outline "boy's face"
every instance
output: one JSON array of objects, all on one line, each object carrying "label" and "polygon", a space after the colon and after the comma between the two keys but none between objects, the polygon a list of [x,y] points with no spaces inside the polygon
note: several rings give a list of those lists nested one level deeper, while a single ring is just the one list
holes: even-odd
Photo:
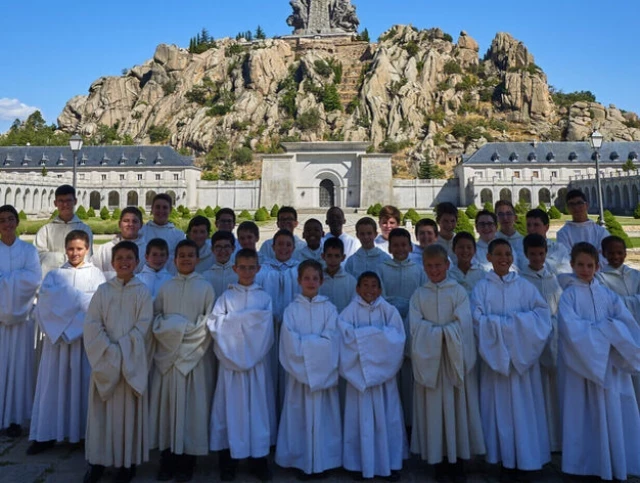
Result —
[{"label": "boy's face", "polygon": [[575,275],[581,280],[585,282],[590,283],[594,279],[595,274],[599,267],[598,263],[593,257],[586,253],[581,253],[577,255],[574,261],[571,262],[571,266],[574,271]]},{"label": "boy's face", "polygon": [[392,217],[390,218],[381,218],[379,221],[379,225],[381,234],[384,239],[387,240],[389,235],[390,231],[399,226],[398,222],[399,221]]},{"label": "boy's face", "polygon": [[149,252],[149,254],[146,254],[145,257],[146,263],[153,269],[157,271],[161,270],[165,265],[168,259],[168,252],[162,248],[152,247]]},{"label": "boy's face", "polygon": [[402,261],[406,259],[412,250],[411,242],[407,238],[403,236],[394,236],[389,242],[389,252],[395,260]]},{"label": "boy's face", "polygon": [[500,244],[494,247],[493,253],[487,253],[487,259],[492,265],[493,269],[498,276],[503,276],[507,275],[513,262],[513,255],[510,247],[504,244]]},{"label": "boy's face", "polygon": [[162,199],[158,199],[153,203],[151,211],[154,223],[159,225],[163,225],[167,223],[171,212],[171,205],[167,201]]},{"label": "boy's face", "polygon": [[233,270],[238,275],[238,284],[245,286],[249,286],[254,283],[255,277],[260,268],[257,258],[249,257],[236,257],[235,263],[233,266]]},{"label": "boy's face", "polygon": [[119,222],[119,227],[121,235],[124,240],[134,240],[138,238],[138,233],[141,227],[141,222],[139,218],[135,215],[131,213],[127,213],[123,215]]},{"label": "boy's face", "polygon": [[448,259],[445,259],[439,256],[434,256],[436,257],[423,258],[423,266],[426,273],[429,279],[433,283],[437,283],[441,282],[446,278],[450,263]]},{"label": "boy's face", "polygon": [[70,220],[73,217],[74,213],[75,206],[77,202],[76,198],[71,193],[66,195],[62,195],[56,196],[54,201],[54,205],[58,211],[60,218],[66,221]]},{"label": "boy's face", "polygon": [[336,248],[328,248],[322,253],[322,257],[325,262],[327,270],[331,272],[339,269],[341,264],[345,259],[345,255],[340,249]]},{"label": "boy's face", "polygon": [[470,264],[476,252],[474,243],[471,240],[463,239],[458,240],[454,249],[454,252],[459,263]]},{"label": "boy's face", "polygon": [[310,224],[306,224],[303,231],[303,238],[307,243],[308,247],[315,250],[315,249],[319,248],[323,235],[324,235],[322,227],[319,223],[312,223]]},{"label": "boy's face", "polygon": [[241,247],[244,248],[255,250],[257,245],[258,239],[252,232],[243,230],[237,232],[238,240]]},{"label": "boy's face", "polygon": [[234,228],[235,224],[234,217],[230,214],[223,214],[216,220],[215,225],[218,230],[232,232]]},{"label": "boy's face", "polygon": [[133,277],[135,268],[137,267],[138,261],[133,251],[128,249],[119,249],[116,253],[112,260],[112,265],[116,273],[117,277],[126,281],[130,280]]},{"label": "boy's face", "polygon": [[226,264],[230,259],[234,251],[234,247],[232,243],[228,240],[217,240],[212,246],[212,251],[217,263],[222,264]]},{"label": "boy's face", "polygon": [[495,223],[492,217],[488,215],[483,215],[476,219],[476,228],[478,232],[481,239],[486,242],[489,242],[494,239],[496,234],[497,228]]},{"label": "boy's face", "polygon": [[18,221],[14,214],[9,212],[2,212],[0,215],[0,237],[5,240],[11,239],[15,236],[17,227],[18,225]]},{"label": "boy's face", "polygon": [[359,283],[356,287],[356,291],[359,296],[367,303],[372,304],[377,298],[381,296],[382,292],[381,286],[376,278],[370,277],[366,277],[361,279]]},{"label": "boy's face", "polygon": [[625,244],[616,241],[609,244],[606,251],[603,254],[607,261],[609,265],[613,268],[619,268],[625,262],[626,256],[626,248]]},{"label": "boy's face", "polygon": [[567,200],[566,205],[573,222],[583,222],[588,220],[588,203],[578,196]]},{"label": "boy's face", "polygon": [[178,251],[175,258],[174,262],[179,274],[187,275],[194,272],[199,260],[197,251],[194,247],[186,246],[182,246]]},{"label": "boy's face", "polygon": [[376,229],[370,225],[361,225],[357,230],[356,235],[361,244],[364,249],[369,249],[373,248],[375,239],[377,235]]},{"label": "boy's face", "polygon": [[288,236],[283,235],[278,237],[274,240],[273,247],[274,253],[277,261],[284,262],[289,260],[293,254],[295,248],[293,239]]},{"label": "boy's face", "polygon": [[443,214],[440,218],[439,223],[438,221],[440,231],[446,235],[453,234],[457,224],[457,217],[451,214]]},{"label": "boy's face", "polygon": [[206,225],[195,225],[189,230],[188,237],[190,240],[194,241],[199,248],[203,246],[208,238],[209,234]]},{"label": "boy's face", "polygon": [[537,234],[546,237],[547,233],[549,229],[549,226],[544,224],[540,218],[532,217],[527,217],[526,224],[527,234]]},{"label": "boy's face", "polygon": [[529,247],[526,251],[525,255],[528,259],[530,268],[537,271],[541,270],[544,266],[546,258],[547,250],[543,247]]},{"label": "boy's face", "polygon": [[277,225],[279,229],[285,229],[293,233],[295,229],[298,225],[298,222],[295,217],[292,213],[283,213],[278,215],[277,221]]},{"label": "boy's face", "polygon": [[327,213],[326,221],[325,221],[331,232],[334,236],[339,236],[342,232],[343,227],[346,221],[344,215],[341,210],[334,209],[330,209]]},{"label": "boy's face", "polygon": [[301,288],[302,295],[310,298],[315,297],[318,293],[319,289],[322,284],[322,274],[312,267],[307,267],[298,278],[298,282]]},{"label": "boy's face", "polygon": [[514,226],[517,219],[515,212],[508,206],[499,206],[496,211],[497,216],[500,224],[500,229],[503,233],[511,235],[515,230]]},{"label": "boy's face", "polygon": [[67,258],[71,266],[78,268],[84,264],[85,257],[88,251],[88,248],[84,241],[80,239],[75,239],[66,244],[65,250]]},{"label": "boy's face", "polygon": [[421,248],[423,248],[430,245],[437,241],[437,236],[433,226],[423,225],[418,228],[417,235],[417,239]]}]

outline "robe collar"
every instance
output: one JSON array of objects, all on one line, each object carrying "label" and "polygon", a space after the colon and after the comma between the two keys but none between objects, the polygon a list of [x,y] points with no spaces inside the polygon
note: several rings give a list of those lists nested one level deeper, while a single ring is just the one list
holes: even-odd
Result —
[{"label": "robe collar", "polygon": [[209,270],[218,271],[230,269],[232,269],[234,263],[232,259],[233,257],[226,262],[227,263],[221,264],[216,261],[212,265]]},{"label": "robe collar", "polygon": [[[139,246],[145,244],[145,240],[144,236],[140,233],[139,233],[137,238],[132,240],[127,240],[125,241],[130,241],[134,243]],[[116,244],[124,240],[121,234],[116,234],[112,240],[113,243]]]},{"label": "robe collar", "polygon": [[248,286],[242,285],[238,283],[232,283],[228,285],[228,289],[241,292],[243,293],[248,292],[260,290],[264,289],[259,285],[256,283],[251,284],[253,285]]},{"label": "robe collar", "polygon": [[447,274],[447,275],[443,281],[435,283],[429,280],[424,284],[424,287],[435,289],[444,289],[459,285],[458,282],[453,279]]},{"label": "robe collar", "polygon": [[333,275],[329,275],[326,270],[326,267],[323,271],[325,277],[328,277],[334,279],[347,277],[347,273],[345,269],[341,266],[337,272]]},{"label": "robe collar", "polygon": [[161,269],[157,271],[152,268],[147,264],[145,263],[140,273],[150,273],[156,275],[164,274],[165,273],[169,273],[167,269],[166,270],[166,265]]},{"label": "robe collar", "polygon": [[398,261],[392,258],[385,259],[383,262],[385,264],[395,268],[400,267],[406,267],[414,265],[416,265],[416,263],[409,258],[411,257],[407,257],[406,259],[402,261]]},{"label": "robe collar", "polygon": [[181,280],[186,281],[191,280],[197,278],[203,278],[202,275],[195,271],[188,274],[186,275],[178,273],[175,276],[175,278]]},{"label": "robe collar", "polygon": [[610,265],[606,265],[600,268],[601,272],[606,274],[607,273],[615,274],[619,276],[624,277],[626,273],[630,270],[630,267],[629,267],[623,263],[620,267],[616,268],[611,267]]},{"label": "robe collar", "polygon": [[307,305],[311,305],[316,304],[323,303],[329,300],[328,297],[319,294],[314,297],[310,299],[299,292],[295,297],[295,301],[303,303]]},{"label": "robe collar", "polygon": [[106,282],[121,290],[139,285],[144,285],[142,281],[135,276],[125,285],[122,279],[119,279],[117,276]]},{"label": "robe collar", "polygon": [[359,305],[369,309],[373,309],[378,307],[379,306],[383,303],[384,299],[381,295],[375,300],[371,303],[366,302],[360,295],[356,294],[354,297],[355,300]]},{"label": "robe collar", "polygon": [[62,269],[70,269],[81,270],[83,269],[95,267],[93,263],[89,261],[85,261],[83,265],[79,267],[74,267],[67,261],[59,268]]},{"label": "robe collar", "polygon": [[586,282],[579,278],[574,274],[567,274],[567,276],[562,279],[565,284],[561,288],[565,289],[570,286],[575,286],[585,288],[589,288],[593,289],[601,285],[595,276],[590,282]]},{"label": "robe collar", "polygon": [[149,220],[146,225],[159,229],[166,229],[175,228],[175,226],[172,222],[168,222],[164,225],[160,225],[156,224],[153,220]]},{"label": "robe collar", "polygon": [[493,269],[487,273],[487,279],[494,283],[501,283],[508,284],[512,283],[518,279],[519,277],[518,273],[513,271],[509,271],[505,276],[501,277],[495,273]]},{"label": "robe collar", "polygon": [[51,223],[58,224],[83,224],[83,222],[78,218],[76,214],[74,214],[74,215],[70,221],[66,222],[62,220],[59,216],[56,216],[51,222]]},{"label": "robe collar", "polygon": [[553,275],[548,267],[546,262],[541,270],[534,270],[529,267],[529,265],[526,265],[520,270],[522,274],[525,274],[543,279],[552,277]]},{"label": "robe collar", "polygon": [[300,262],[292,257],[289,260],[282,262],[274,258],[271,258],[265,261],[263,265],[271,269],[278,271],[282,271],[296,267]]}]

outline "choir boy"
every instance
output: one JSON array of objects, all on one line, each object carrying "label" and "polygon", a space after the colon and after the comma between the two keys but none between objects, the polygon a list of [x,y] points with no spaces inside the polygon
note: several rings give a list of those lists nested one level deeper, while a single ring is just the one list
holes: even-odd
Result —
[{"label": "choir boy", "polygon": [[164,239],[156,238],[149,241],[145,249],[145,263],[141,271],[136,275],[150,291],[153,299],[155,299],[162,285],[173,277],[166,267],[169,257],[169,248],[167,243]]},{"label": "choir boy", "polygon": [[345,258],[348,258],[356,252],[360,247],[360,243],[358,239],[348,234],[344,233],[343,229],[346,222],[345,216],[343,210],[338,207],[332,207],[327,210],[325,223],[329,228],[329,233],[326,234],[323,240],[323,243],[332,238],[338,238],[343,242]]},{"label": "choir boy", "polygon": [[321,222],[314,218],[310,218],[304,223],[303,230],[303,239],[307,242],[305,246],[294,253],[295,258],[300,261],[308,260],[314,260],[322,263],[322,252],[323,226]]},{"label": "choir boy", "polygon": [[449,202],[440,202],[436,208],[436,221],[438,225],[438,239],[437,243],[445,247],[451,260],[454,260],[453,241],[458,218],[458,211],[455,205]]},{"label": "choir boy", "polygon": [[161,192],[153,197],[151,210],[152,220],[149,220],[141,229],[143,236],[148,240],[156,238],[161,238],[167,242],[169,252],[170,262],[167,268],[171,273],[175,273],[175,267],[172,260],[177,243],[185,238],[185,233],[168,220],[171,213],[173,201],[170,195]]},{"label": "choir boy", "polygon": [[417,264],[422,265],[422,253],[427,246],[437,243],[438,237],[438,225],[434,220],[427,218],[422,218],[416,224],[414,230],[416,239],[418,244],[412,244],[412,251],[410,254],[410,258]]},{"label": "choir boy", "polygon": [[476,242],[474,236],[467,232],[460,232],[453,238],[453,249],[455,256],[455,265],[450,266],[449,271],[449,276],[460,284],[466,290],[469,297],[477,282],[485,278],[487,272],[475,261],[476,247]]},{"label": "choir boy", "polygon": [[[286,230],[290,232],[294,238],[294,250],[300,250],[306,246],[306,242],[295,235],[295,230],[298,225],[298,217],[297,212],[293,207],[287,206],[283,206],[278,211],[276,224],[279,230]],[[274,239],[268,239],[261,245],[259,252],[262,261],[275,258],[274,248],[273,247]]]},{"label": "choir boy", "polygon": [[[541,209],[536,208],[527,212],[526,219],[527,234],[537,234],[546,238],[547,244],[547,253],[545,258],[545,262],[549,269],[555,274],[572,273],[570,262],[569,250],[562,244],[547,238],[547,234],[550,226],[550,222],[548,214]],[[526,258],[520,261],[522,266],[526,266],[529,262]]]},{"label": "choir boy", "polygon": [[500,238],[508,240],[514,252],[514,258],[518,262],[524,258],[523,248],[522,245],[523,235],[516,230],[516,224],[518,216],[512,203],[507,200],[498,200],[495,204],[495,212],[499,222],[499,229],[496,234],[496,238]]},{"label": "choir boy", "polygon": [[379,248],[385,253],[390,254],[389,249],[389,235],[392,230],[399,227],[402,219],[402,213],[394,206],[389,205],[382,207],[378,216],[378,223],[380,230],[380,234],[375,239],[375,246]]},{"label": "choir boy", "polygon": [[212,249],[210,237],[211,229],[211,222],[206,216],[197,215],[190,219],[186,234],[188,240],[192,240],[195,242],[198,248],[198,264],[195,270],[199,273],[204,273],[214,264],[215,258]]},{"label": "choir boy", "polygon": [[[118,224],[120,232],[110,241],[100,246],[90,261],[103,272],[106,279],[109,280],[116,276],[115,272],[111,263],[111,256],[113,247],[121,241],[126,240],[134,242],[138,246],[139,252],[145,251],[147,241],[140,231],[143,223],[143,219],[141,211],[137,207],[129,206],[122,210]],[[136,273],[140,272],[144,266],[142,262],[136,269]]]},{"label": "choir boy", "polygon": [[333,237],[326,240],[324,244],[322,257],[325,265],[324,272],[323,283],[318,292],[322,295],[327,296],[340,312],[348,305],[354,296],[356,287],[356,279],[342,267],[342,263],[345,259],[344,246],[341,239],[337,237]]},{"label": "choir boy", "polygon": [[377,226],[375,220],[369,217],[363,217],[356,222],[356,236],[360,242],[361,246],[354,254],[346,260],[345,267],[346,271],[356,278],[366,271],[371,271],[378,272],[379,265],[385,260],[390,259],[390,255],[374,245],[377,233]]},{"label": "choir boy", "polygon": [[231,284],[237,282],[237,275],[233,268],[233,264],[232,255],[235,249],[235,238],[231,232],[223,231],[216,231],[211,238],[211,248],[215,260],[212,266],[203,273],[204,278],[210,283],[214,290],[216,300]]}]

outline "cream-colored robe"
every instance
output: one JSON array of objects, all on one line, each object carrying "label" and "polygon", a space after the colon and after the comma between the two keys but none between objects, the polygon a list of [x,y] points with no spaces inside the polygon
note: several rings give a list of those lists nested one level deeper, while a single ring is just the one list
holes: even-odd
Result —
[{"label": "cream-colored robe", "polygon": [[418,454],[430,464],[437,464],[446,459],[451,463],[485,452],[478,394],[476,362],[476,350],[468,296],[465,289],[450,277],[438,283],[429,282],[416,290],[410,301],[409,321],[412,334],[411,353],[415,381],[414,390],[414,406],[411,451]]},{"label": "cream-colored robe", "polygon": [[148,460],[149,445],[148,384],[148,371],[150,356],[151,334],[150,330],[153,316],[152,298],[148,290],[140,280],[135,277],[126,284],[117,277],[100,286],[91,301],[84,324],[84,340],[85,348],[92,370],[89,391],[89,406],[85,447],[86,457],[90,464],[128,468]]},{"label": "cream-colored robe", "polygon": [[[123,240],[122,235],[116,235],[112,240],[98,247],[91,260],[91,262],[103,272],[107,281],[115,277],[116,273],[112,265],[112,251],[114,246]],[[138,246],[140,260],[136,268],[135,273],[139,273],[145,265],[145,253],[147,241],[144,236],[140,235],[134,240],[128,240],[133,242]]]},{"label": "cream-colored robe", "polygon": [[222,293],[228,289],[230,285],[236,283],[239,278],[233,269],[234,262],[231,258],[227,263],[223,264],[214,261],[210,267],[201,274],[209,284],[210,283],[213,288],[216,300]]},{"label": "cream-colored robe", "polygon": [[214,292],[209,283],[198,272],[187,275],[178,274],[162,286],[154,303],[155,317],[152,330],[155,348],[150,395],[150,432],[151,448],[170,449],[174,454],[207,455],[209,446],[208,423],[215,376],[215,359],[210,349],[211,339],[206,323],[214,301]]},{"label": "cream-colored robe", "polygon": [[67,259],[65,252],[65,238],[68,233],[74,230],[81,230],[87,232],[90,240],[88,258],[92,256],[93,235],[90,227],[83,222],[75,215],[69,222],[65,222],[58,217],[56,217],[48,223],[41,227],[36,234],[34,244],[38,252],[42,269],[42,274],[43,278],[50,270],[61,267]]}]

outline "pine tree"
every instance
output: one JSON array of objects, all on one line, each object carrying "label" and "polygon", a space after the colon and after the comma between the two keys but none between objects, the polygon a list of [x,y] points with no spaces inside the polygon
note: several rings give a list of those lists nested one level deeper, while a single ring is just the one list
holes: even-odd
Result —
[{"label": "pine tree", "polygon": [[418,179],[442,179],[446,177],[446,173],[443,169],[439,167],[434,165],[431,161],[428,155],[427,156],[425,152],[425,161],[419,164]]},{"label": "pine tree", "polygon": [[632,159],[628,159],[623,165],[622,168],[625,172],[634,171],[638,170]]},{"label": "pine tree", "polygon": [[266,35],[264,31],[260,25],[258,25],[255,34],[255,38],[261,40],[266,39]]},{"label": "pine tree", "polygon": [[205,44],[209,43],[210,40],[210,36],[206,28],[203,27],[200,33],[200,41],[199,43]]}]

